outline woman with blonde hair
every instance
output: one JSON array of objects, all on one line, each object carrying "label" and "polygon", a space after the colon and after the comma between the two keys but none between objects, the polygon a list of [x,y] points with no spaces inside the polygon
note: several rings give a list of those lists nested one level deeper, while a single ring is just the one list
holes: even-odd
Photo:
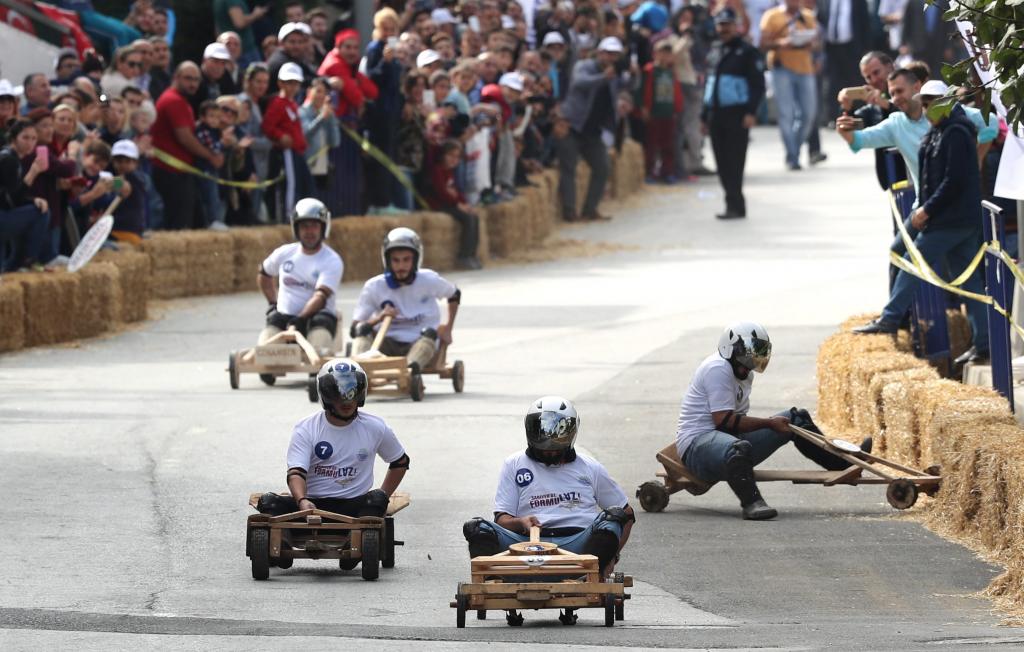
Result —
[{"label": "woman with blonde hair", "polygon": [[[400,86],[402,71],[401,63],[396,59],[397,34],[399,23],[398,14],[392,9],[387,7],[375,12],[373,39],[366,48],[365,58],[365,74],[378,87],[379,95],[364,114],[370,142],[381,150],[390,158],[394,159],[398,121],[393,118],[401,113],[402,102]],[[372,213],[390,207],[396,194],[397,184],[390,171],[375,161],[369,161],[366,167],[367,202]]]}]

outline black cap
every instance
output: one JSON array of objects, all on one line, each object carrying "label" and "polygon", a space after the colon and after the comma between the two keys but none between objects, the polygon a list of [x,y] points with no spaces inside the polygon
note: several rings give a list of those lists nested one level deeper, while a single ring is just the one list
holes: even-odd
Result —
[{"label": "black cap", "polygon": [[715,24],[728,23],[737,23],[737,16],[735,12],[732,8],[727,7],[715,14],[714,19]]}]

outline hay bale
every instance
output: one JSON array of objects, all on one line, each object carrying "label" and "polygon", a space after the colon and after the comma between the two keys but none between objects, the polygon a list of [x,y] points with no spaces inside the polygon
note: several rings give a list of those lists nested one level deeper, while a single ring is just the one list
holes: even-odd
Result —
[{"label": "hay bale", "polygon": [[25,347],[25,324],[26,326],[24,299],[24,289],[18,282],[0,282],[0,333],[0,352],[13,351]]},{"label": "hay bale", "polygon": [[188,289],[188,262],[185,239],[180,231],[157,232],[143,241],[141,248],[150,258],[150,280],[148,285],[153,297],[159,299],[168,299],[186,296]]},{"label": "hay bale", "polygon": [[79,289],[80,276],[62,271],[50,272],[17,274],[16,278],[8,277],[20,284],[24,292],[24,320],[25,346],[35,346],[46,345],[73,340],[76,336],[76,299]]},{"label": "hay bale", "polygon": [[535,186],[523,189],[523,193],[530,204],[531,215],[532,219],[531,230],[532,237],[534,242],[541,242],[553,231],[557,218],[557,186],[551,186],[549,175],[537,174],[529,177],[530,182]]},{"label": "hay bale", "polygon": [[884,351],[867,353],[852,360],[850,366],[849,389],[849,404],[852,409],[852,422],[855,429],[863,434],[875,436],[881,431],[874,426],[880,421],[881,407],[879,401],[880,396],[871,391],[871,384],[875,376],[886,372],[925,368],[928,364],[908,354]]},{"label": "hay bale", "polygon": [[576,215],[581,215],[591,174],[589,166],[581,159],[576,168],[575,180],[576,190],[576,205],[575,209]]},{"label": "hay bale", "polygon": [[1020,492],[1024,460],[1020,451],[1019,440],[1024,434],[1022,430],[1014,442],[985,440],[979,448],[977,475],[974,485],[980,494],[977,513],[973,522],[980,542],[989,550],[996,553],[1012,550],[1019,542],[1019,533],[1014,529],[1021,524],[1011,522],[1019,519],[1019,502],[1024,496]]},{"label": "hay bale", "polygon": [[853,418],[849,390],[850,368],[853,361],[868,352],[888,352],[897,353],[892,338],[886,335],[859,335],[841,332],[831,336],[820,346],[817,358],[818,400],[818,420],[830,430],[848,431],[853,429]]},{"label": "hay bale", "polygon": [[128,323],[146,320],[148,303],[150,297],[149,288],[151,257],[145,253],[123,248],[117,251],[100,251],[92,261],[110,263],[117,267],[119,271],[119,278],[121,305],[121,314],[117,317],[117,321]]},{"label": "hay bale", "polygon": [[947,309],[947,327],[948,331],[951,357],[955,358],[959,356],[970,348],[972,340],[971,328],[965,314],[961,310]]},{"label": "hay bale", "polygon": [[611,196],[617,199],[624,199],[637,192],[642,187],[645,166],[642,145],[631,139],[627,139],[622,142],[621,150],[610,157],[612,173],[611,180]]},{"label": "hay bale", "polygon": [[234,240],[230,232],[219,232],[204,230],[180,232],[186,246],[187,271],[186,278],[186,296],[197,296],[229,293],[234,291],[235,283],[235,265]]},{"label": "hay bale", "polygon": [[424,266],[440,271],[454,269],[458,253],[461,234],[461,228],[454,218],[445,213],[437,212],[421,213],[422,229],[420,233],[424,243],[424,258],[427,262]]},{"label": "hay bale", "polygon": [[[233,292],[252,291],[259,266],[273,248],[266,249],[265,239],[266,231],[257,227],[251,228],[236,228],[229,231],[233,245],[234,257]],[[276,240],[276,229],[272,229],[274,236]]]},{"label": "hay bale", "polygon": [[120,323],[123,310],[123,296],[120,281],[120,271],[115,265],[109,262],[92,261],[76,273],[79,280],[79,289],[76,296],[76,308],[73,319],[76,329],[76,338],[88,338],[113,330]]},{"label": "hay bale", "polygon": [[951,437],[962,437],[964,433],[983,431],[995,425],[1016,425],[1016,419],[1010,411],[1007,400],[993,390],[975,386],[962,386],[957,398],[936,406],[927,421],[921,422],[919,428],[920,447],[922,463],[926,465],[933,463],[940,457],[939,450],[948,446]]},{"label": "hay bale", "polygon": [[886,452],[886,442],[883,433],[885,428],[884,413],[882,406],[882,391],[888,384],[896,382],[910,382],[936,380],[940,377],[935,369],[922,363],[922,366],[878,373],[873,376],[868,386],[867,409],[867,421],[860,421],[867,426],[861,431],[874,436],[874,453],[885,456]]},{"label": "hay bale", "polygon": [[519,197],[510,202],[504,202],[489,206],[487,219],[490,251],[494,257],[506,257],[529,246],[531,239],[529,217],[529,209],[523,197]]}]

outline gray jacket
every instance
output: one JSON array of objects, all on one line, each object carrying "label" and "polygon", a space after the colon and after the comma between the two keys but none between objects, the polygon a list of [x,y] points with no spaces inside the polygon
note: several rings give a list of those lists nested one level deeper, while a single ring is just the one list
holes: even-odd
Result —
[{"label": "gray jacket", "polygon": [[607,79],[595,59],[586,59],[577,62],[573,68],[568,92],[561,106],[561,113],[569,122],[573,131],[580,132],[586,122],[598,91],[603,85],[608,84],[612,103],[612,123],[603,126],[613,129],[618,119],[614,108],[620,91],[628,87],[629,73],[625,71],[612,80]]}]

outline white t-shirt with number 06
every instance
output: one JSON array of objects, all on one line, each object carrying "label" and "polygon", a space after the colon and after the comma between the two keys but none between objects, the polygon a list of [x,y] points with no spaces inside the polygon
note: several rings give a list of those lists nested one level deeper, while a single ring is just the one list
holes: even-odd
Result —
[{"label": "white t-shirt with number 06", "polygon": [[514,517],[535,516],[544,528],[584,528],[590,525],[602,509],[613,507],[624,507],[628,501],[626,495],[601,464],[588,456],[578,453],[574,461],[566,464],[549,466],[530,459],[524,451],[509,456],[503,464],[496,493],[494,511],[506,513]]}]

